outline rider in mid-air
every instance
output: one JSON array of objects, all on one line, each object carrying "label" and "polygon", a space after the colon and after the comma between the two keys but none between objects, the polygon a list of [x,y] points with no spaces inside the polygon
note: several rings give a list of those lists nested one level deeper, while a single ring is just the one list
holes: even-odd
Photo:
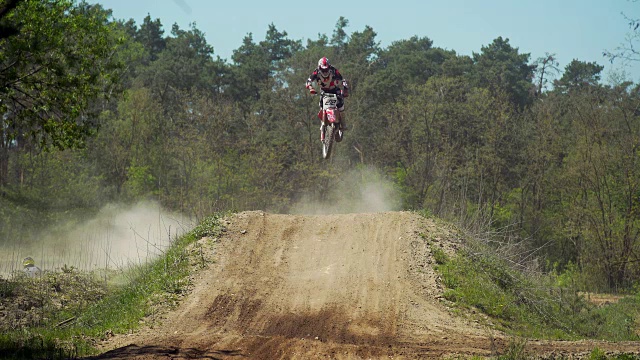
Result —
[{"label": "rider in mid-air", "polygon": [[[344,97],[348,97],[349,93],[348,85],[346,81],[338,70],[330,64],[329,60],[325,56],[318,61],[318,66],[309,77],[306,82],[306,87],[312,95],[317,93],[312,84],[315,81],[318,87],[320,87],[323,92],[328,93],[336,94],[338,98],[337,108],[340,112],[341,124],[341,130],[348,130],[345,120],[344,109]],[[322,99],[320,99],[320,107],[322,107]]]}]

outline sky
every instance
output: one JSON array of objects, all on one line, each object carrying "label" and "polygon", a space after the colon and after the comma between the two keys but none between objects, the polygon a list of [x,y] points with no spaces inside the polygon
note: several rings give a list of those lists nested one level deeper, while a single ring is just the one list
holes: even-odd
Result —
[{"label": "sky", "polygon": [[376,39],[384,49],[396,41],[409,39],[413,36],[427,37],[433,41],[433,46],[454,51],[461,56],[481,52],[481,48],[500,36],[509,39],[509,43],[521,53],[530,53],[530,62],[548,54],[555,54],[562,70],[574,59],[597,63],[605,67],[602,76],[603,81],[619,75],[635,82],[640,82],[640,62],[627,64],[617,61],[612,64],[601,54],[606,50],[613,51],[624,42],[630,30],[624,15],[630,18],[640,18],[640,1],[634,0],[415,0],[378,1],[350,0],[340,2],[313,2],[286,0],[270,1],[248,0],[87,0],[92,3],[100,3],[104,8],[112,10],[114,19],[132,19],[139,25],[148,14],[153,19],[160,19],[166,35],[170,35],[171,26],[175,23],[185,30],[192,23],[205,34],[208,44],[214,47],[214,55],[231,62],[233,51],[241,46],[243,38],[251,32],[255,43],[263,40],[269,25],[274,24],[278,31],[287,33],[289,38],[306,44],[307,39],[316,40],[321,33],[330,37],[340,16],[348,20],[347,34],[362,31],[369,25],[376,33]]}]

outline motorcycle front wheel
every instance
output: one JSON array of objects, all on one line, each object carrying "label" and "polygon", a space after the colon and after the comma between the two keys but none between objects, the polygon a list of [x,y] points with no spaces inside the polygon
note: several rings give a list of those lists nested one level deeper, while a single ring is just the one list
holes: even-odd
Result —
[{"label": "motorcycle front wheel", "polygon": [[329,125],[325,126],[325,130],[324,128],[325,134],[324,139],[322,142],[322,154],[324,159],[329,159],[331,155],[331,153],[334,141],[334,132],[336,129],[333,123]]}]

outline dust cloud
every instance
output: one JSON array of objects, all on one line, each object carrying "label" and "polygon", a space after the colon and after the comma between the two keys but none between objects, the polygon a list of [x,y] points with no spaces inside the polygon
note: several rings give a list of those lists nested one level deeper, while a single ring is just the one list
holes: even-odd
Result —
[{"label": "dust cloud", "polygon": [[[82,270],[109,269],[119,269],[134,264],[140,264],[161,254],[168,248],[173,240],[192,229],[196,225],[196,221],[180,214],[168,212],[155,202],[142,202],[131,206],[117,205],[107,205],[91,220],[61,225],[39,232],[38,236],[21,239],[3,239],[0,243],[0,277],[22,269],[22,259],[28,256],[34,258],[36,265],[42,269],[54,271],[66,266],[72,266]],[[401,210],[400,196],[393,183],[375,168],[359,167],[346,172],[335,181],[302,196],[290,208],[288,212],[292,214],[309,214],[371,213]]]},{"label": "dust cloud", "polygon": [[370,213],[400,210],[402,205],[400,195],[394,184],[375,168],[371,167],[359,167],[344,174],[333,184],[326,185],[326,189],[316,189],[315,193],[304,195],[289,209],[289,213],[310,215],[356,213]]},{"label": "dust cloud", "polygon": [[22,268],[22,258],[29,256],[34,258],[36,265],[45,270],[56,270],[65,266],[72,266],[82,270],[107,269],[118,269],[134,264],[140,264],[159,255],[168,248],[172,241],[191,229],[195,222],[185,216],[163,210],[157,202],[141,202],[131,206],[117,205],[109,205],[102,208],[94,218],[80,223],[61,225],[40,232],[36,238],[15,240],[8,244],[0,244],[0,274],[5,275]]}]

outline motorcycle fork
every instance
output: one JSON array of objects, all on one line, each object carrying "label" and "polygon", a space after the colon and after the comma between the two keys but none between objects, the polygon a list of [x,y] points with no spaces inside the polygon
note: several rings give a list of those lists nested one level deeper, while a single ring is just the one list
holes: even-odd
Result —
[{"label": "motorcycle fork", "polygon": [[326,113],[323,112],[323,115],[321,121],[321,141],[323,141],[325,140],[325,136],[327,124],[327,118]]},{"label": "motorcycle fork", "polygon": [[[327,112],[322,110],[321,125],[321,141],[325,140],[326,127],[329,126],[329,122]],[[342,114],[336,109],[333,111],[333,115],[336,119],[338,123],[340,123]]]}]

